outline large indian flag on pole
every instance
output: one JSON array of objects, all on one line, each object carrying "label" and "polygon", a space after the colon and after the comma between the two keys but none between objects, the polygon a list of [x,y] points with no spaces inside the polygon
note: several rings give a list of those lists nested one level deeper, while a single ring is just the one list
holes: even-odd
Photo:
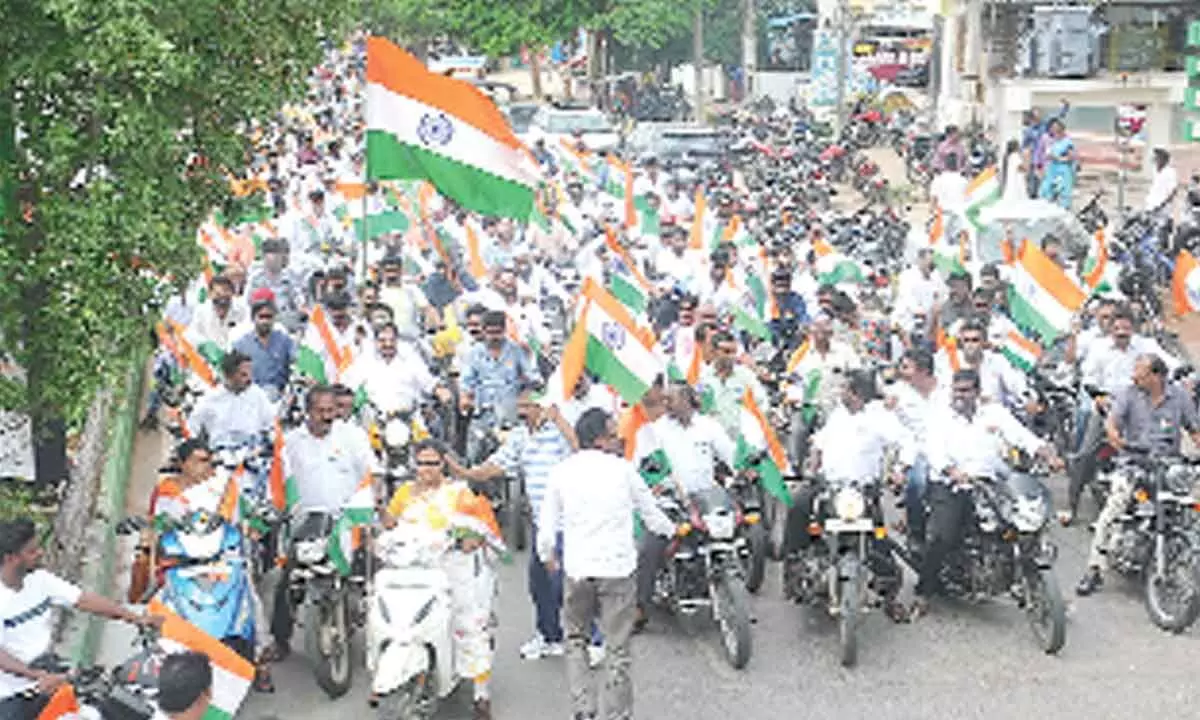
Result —
[{"label": "large indian flag on pole", "polygon": [[1059,335],[1069,330],[1073,317],[1083,306],[1087,297],[1083,289],[1033,243],[1027,240],[1022,245],[1010,274],[1009,305],[1013,321],[1023,329],[1040,338],[1044,344],[1050,344]]},{"label": "large indian flag on pole", "polygon": [[254,677],[254,668],[252,664],[230,648],[186,621],[155,598],[149,605],[149,613],[165,618],[159,641],[160,647],[169,654],[193,651],[202,653],[210,658],[213,678],[210,704],[202,720],[231,720],[236,714],[249,690]]},{"label": "large indian flag on pole", "polygon": [[369,179],[425,179],[464,208],[487,215],[507,216],[524,222],[532,213],[538,176],[536,166],[493,102],[469,83],[431,72],[415,57],[383,38],[372,37],[367,40],[366,166]]}]

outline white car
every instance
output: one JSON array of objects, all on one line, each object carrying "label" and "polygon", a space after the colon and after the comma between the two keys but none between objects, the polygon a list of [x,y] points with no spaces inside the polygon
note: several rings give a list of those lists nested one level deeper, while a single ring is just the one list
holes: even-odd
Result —
[{"label": "white car", "polygon": [[620,140],[618,132],[601,111],[591,108],[573,108],[547,105],[540,108],[534,116],[526,138],[528,145],[541,138],[549,145],[556,143],[562,138],[572,140],[576,133],[580,134],[586,147],[592,151],[616,149]]}]

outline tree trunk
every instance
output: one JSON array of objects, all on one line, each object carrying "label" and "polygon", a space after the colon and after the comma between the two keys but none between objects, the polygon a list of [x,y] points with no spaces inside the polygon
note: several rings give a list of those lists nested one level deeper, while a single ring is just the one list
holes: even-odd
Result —
[{"label": "tree trunk", "polygon": [[532,47],[529,51],[529,65],[531,80],[531,93],[534,100],[539,101],[543,100],[544,94],[542,84],[542,72],[540,54],[540,49]]}]

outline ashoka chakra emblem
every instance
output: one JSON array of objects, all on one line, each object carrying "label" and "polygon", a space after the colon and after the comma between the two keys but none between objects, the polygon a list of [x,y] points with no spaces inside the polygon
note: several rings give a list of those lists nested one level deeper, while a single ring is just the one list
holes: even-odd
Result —
[{"label": "ashoka chakra emblem", "polygon": [[626,333],[624,329],[619,323],[609,322],[605,322],[602,326],[602,339],[605,345],[614,350],[620,350],[625,343]]},{"label": "ashoka chakra emblem", "polygon": [[440,146],[448,144],[452,138],[454,133],[453,122],[443,113],[428,113],[421,118],[417,130],[418,136],[422,143],[426,145]]}]

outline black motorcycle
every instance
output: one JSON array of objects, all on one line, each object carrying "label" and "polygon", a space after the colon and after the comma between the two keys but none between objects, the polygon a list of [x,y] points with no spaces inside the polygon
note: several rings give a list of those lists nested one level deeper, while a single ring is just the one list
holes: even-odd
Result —
[{"label": "black motorcycle", "polygon": [[1177,634],[1191,626],[1200,615],[1200,528],[1197,512],[1198,504],[1194,491],[1199,460],[1151,454],[1148,448],[1126,446],[1117,458],[1118,472],[1123,472],[1134,489],[1129,503],[1112,527],[1107,555],[1112,567],[1123,575],[1139,579],[1143,583],[1144,599],[1148,615],[1157,627]]}]

